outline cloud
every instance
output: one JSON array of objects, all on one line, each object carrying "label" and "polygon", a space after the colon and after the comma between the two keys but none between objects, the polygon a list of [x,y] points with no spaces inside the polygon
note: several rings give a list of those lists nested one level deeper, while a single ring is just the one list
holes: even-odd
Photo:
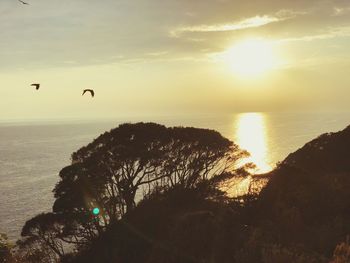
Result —
[{"label": "cloud", "polygon": [[279,19],[275,17],[263,16],[258,16],[250,18],[244,20],[237,23],[226,24],[216,25],[204,25],[185,27],[179,28],[172,31],[171,30],[171,35],[175,37],[178,37],[181,33],[186,32],[218,32],[233,31],[262,26],[270,23],[279,21]]},{"label": "cloud", "polygon": [[[77,65],[88,65],[96,63],[108,63],[139,59],[143,60],[176,59],[180,57],[196,57],[205,54],[202,50],[213,52],[223,50],[229,45],[249,35],[263,36],[275,39],[289,38],[288,41],[296,40],[305,35],[301,40],[306,40],[327,37],[329,33],[323,30],[331,27],[344,26],[350,23],[347,13],[348,0],[311,0],[307,1],[271,0],[262,1],[206,0],[140,0],[136,1],[122,0],[104,0],[103,4],[93,0],[67,0],[55,1],[35,0],[32,7],[24,8],[13,0],[0,0],[0,30],[1,34],[0,53],[0,68],[21,67],[51,67]],[[33,6],[40,7],[41,12],[32,12]],[[307,36],[320,33],[326,36]],[[123,58],[118,57],[122,54]]]},{"label": "cloud", "polygon": [[334,27],[330,28],[324,32],[319,34],[308,35],[299,37],[290,38],[286,38],[278,40],[277,42],[283,43],[284,42],[289,42],[306,41],[306,42],[318,40],[322,40],[335,38],[342,37],[349,37],[350,35],[350,26],[344,26],[342,27]]},{"label": "cloud", "polygon": [[220,24],[206,25],[188,26],[176,28],[169,33],[173,37],[178,37],[182,34],[188,32],[192,33],[211,32],[222,32],[242,30],[250,28],[254,28],[263,26],[272,23],[286,20],[291,19],[295,17],[299,14],[305,14],[301,12],[294,12],[291,10],[280,10],[274,16],[268,15],[262,15],[264,16],[259,15],[241,20],[233,23]]},{"label": "cloud", "polygon": [[346,7],[334,7],[333,10],[333,16],[341,16],[346,15],[350,13],[350,7],[348,6]]}]

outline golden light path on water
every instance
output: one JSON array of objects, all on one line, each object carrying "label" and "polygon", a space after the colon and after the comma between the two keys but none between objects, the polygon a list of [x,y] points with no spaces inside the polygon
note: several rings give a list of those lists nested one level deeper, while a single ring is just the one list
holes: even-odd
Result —
[{"label": "golden light path on water", "polygon": [[[256,174],[260,174],[268,172],[272,170],[272,167],[269,162],[268,134],[266,133],[268,132],[266,120],[266,116],[262,113],[244,113],[237,115],[234,121],[234,142],[239,145],[241,149],[247,150],[251,155],[242,162],[246,163],[251,162],[255,164],[256,168],[253,172]],[[229,189],[228,191],[231,196],[238,196],[247,193],[247,192],[252,181],[251,177],[248,177],[239,182],[234,183]]]},{"label": "golden light path on water", "polygon": [[248,162],[253,162],[257,166],[256,173],[264,173],[270,171],[272,168],[268,161],[268,142],[266,122],[265,115],[262,113],[243,113],[238,115],[236,121],[235,141],[241,148],[246,150],[250,153],[250,157],[244,160]]}]

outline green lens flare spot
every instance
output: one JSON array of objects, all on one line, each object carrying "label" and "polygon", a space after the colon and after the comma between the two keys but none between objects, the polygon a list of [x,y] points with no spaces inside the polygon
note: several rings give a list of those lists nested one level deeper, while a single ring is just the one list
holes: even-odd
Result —
[{"label": "green lens flare spot", "polygon": [[96,208],[93,209],[92,212],[94,215],[98,215],[100,213],[100,209],[96,207]]}]

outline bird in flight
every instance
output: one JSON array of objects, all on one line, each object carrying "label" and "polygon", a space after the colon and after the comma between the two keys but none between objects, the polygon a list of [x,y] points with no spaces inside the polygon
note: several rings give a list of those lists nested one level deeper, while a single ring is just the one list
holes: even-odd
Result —
[{"label": "bird in flight", "polygon": [[82,96],[87,92],[91,92],[90,93],[93,98],[95,94],[94,90],[90,89],[84,89]]},{"label": "bird in flight", "polygon": [[33,85],[36,89],[37,91],[40,87],[40,84],[36,83],[32,83],[34,84],[31,84],[32,87]]},{"label": "bird in flight", "polygon": [[30,4],[21,0],[18,0],[19,2],[25,5],[29,5]]}]

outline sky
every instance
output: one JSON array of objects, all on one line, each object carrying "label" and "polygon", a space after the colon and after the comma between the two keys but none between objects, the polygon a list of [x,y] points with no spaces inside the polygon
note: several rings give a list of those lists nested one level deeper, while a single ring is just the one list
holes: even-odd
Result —
[{"label": "sky", "polygon": [[[241,112],[347,111],[349,106],[350,58],[350,2],[346,0],[254,0],[237,1],[221,0],[61,0],[26,0],[30,5],[24,5],[16,0],[0,0],[0,120],[22,119],[91,118],[126,118],[134,116],[165,116],[199,114],[227,114]],[[80,95],[85,88],[95,89],[95,99]],[[41,89],[35,92],[30,83],[41,83]]]}]

